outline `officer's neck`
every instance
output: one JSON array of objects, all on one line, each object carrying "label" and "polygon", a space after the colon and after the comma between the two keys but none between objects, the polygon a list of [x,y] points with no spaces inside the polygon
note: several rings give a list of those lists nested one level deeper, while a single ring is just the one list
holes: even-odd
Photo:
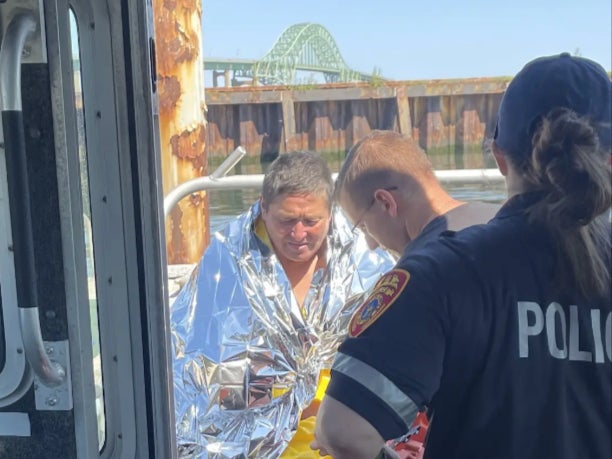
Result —
[{"label": "officer's neck", "polygon": [[509,166],[507,172],[505,179],[506,180],[507,198],[508,200],[514,196],[528,192],[534,190],[513,167]]},{"label": "officer's neck", "polygon": [[440,186],[436,184],[423,189],[423,194],[407,201],[407,210],[405,219],[407,232],[409,239],[408,243],[420,235],[425,228],[431,221],[457,207],[461,206],[464,202],[453,198]]}]

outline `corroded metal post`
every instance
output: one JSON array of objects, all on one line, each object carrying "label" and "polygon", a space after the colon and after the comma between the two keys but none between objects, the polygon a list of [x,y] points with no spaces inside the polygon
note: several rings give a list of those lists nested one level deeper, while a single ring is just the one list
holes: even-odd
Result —
[{"label": "corroded metal post", "polygon": [[[165,195],[178,185],[188,180],[207,173],[205,149],[205,107],[201,21],[202,15],[201,0],[153,0],[155,20],[156,53],[159,95],[159,116],[162,162],[163,191]],[[209,241],[209,221],[208,198],[203,191],[181,201],[170,214],[166,221],[166,243],[168,264],[193,263],[198,261]]]},{"label": "corroded metal post", "polygon": [[283,91],[281,97],[282,118],[281,123],[282,121],[282,132],[283,142],[281,142],[281,148],[284,153],[297,149],[296,132],[296,125],[294,100],[290,91]]},{"label": "corroded metal post", "polygon": [[404,87],[398,87],[396,93],[396,99],[398,119],[398,125],[400,133],[412,139],[412,122],[411,118],[409,101]]}]

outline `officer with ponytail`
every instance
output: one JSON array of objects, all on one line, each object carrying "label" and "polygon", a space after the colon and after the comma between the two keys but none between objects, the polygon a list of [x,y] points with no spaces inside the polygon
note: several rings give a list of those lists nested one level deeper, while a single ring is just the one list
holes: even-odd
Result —
[{"label": "officer with ponytail", "polygon": [[[611,204],[612,88],[610,77],[599,64],[584,58],[563,54],[531,60],[511,81],[501,101],[493,151],[507,184],[508,200],[490,223],[446,235],[413,252],[379,280],[371,295],[353,316],[347,340],[342,344],[333,365],[330,384],[318,415],[315,447],[337,458],[371,459],[379,453],[385,441],[404,434],[418,412],[427,407],[433,416],[425,448],[425,459],[448,458],[612,458],[612,300],[610,280],[611,250],[610,209]],[[377,200],[366,213],[371,237],[385,239],[390,225],[377,224],[386,204]]]}]

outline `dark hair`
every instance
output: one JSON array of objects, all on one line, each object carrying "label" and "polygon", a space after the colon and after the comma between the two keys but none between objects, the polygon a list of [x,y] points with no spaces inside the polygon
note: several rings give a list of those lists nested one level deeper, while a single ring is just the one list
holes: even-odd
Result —
[{"label": "dark hair", "polygon": [[604,213],[609,211],[612,204],[611,175],[610,166],[606,159],[610,152],[601,147],[596,128],[585,118],[568,109],[558,108],[550,111],[541,121],[532,137],[532,153],[521,159],[515,156],[508,158],[521,172],[529,187],[544,192],[544,197],[528,209],[530,220],[546,226],[552,233],[557,246],[560,258],[557,268],[557,275],[560,285],[576,289],[588,296],[605,293],[610,287],[609,255],[611,246],[609,230]]},{"label": "dark hair", "polygon": [[333,189],[333,181],[330,170],[326,162],[319,154],[308,151],[296,151],[278,156],[270,165],[264,177],[262,192],[263,207],[267,209],[270,203],[280,195],[285,194],[291,195],[320,193],[324,195],[329,208],[331,210]]}]

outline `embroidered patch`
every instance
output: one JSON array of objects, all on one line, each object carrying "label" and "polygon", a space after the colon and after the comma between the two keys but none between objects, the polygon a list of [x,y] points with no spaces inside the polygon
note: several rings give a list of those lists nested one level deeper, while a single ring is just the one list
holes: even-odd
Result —
[{"label": "embroidered patch", "polygon": [[410,278],[410,274],[406,271],[401,269],[395,269],[382,276],[375,286],[372,292],[365,302],[357,309],[351,320],[349,327],[349,336],[354,337],[358,336],[381,316],[395,301],[404,289]]}]

